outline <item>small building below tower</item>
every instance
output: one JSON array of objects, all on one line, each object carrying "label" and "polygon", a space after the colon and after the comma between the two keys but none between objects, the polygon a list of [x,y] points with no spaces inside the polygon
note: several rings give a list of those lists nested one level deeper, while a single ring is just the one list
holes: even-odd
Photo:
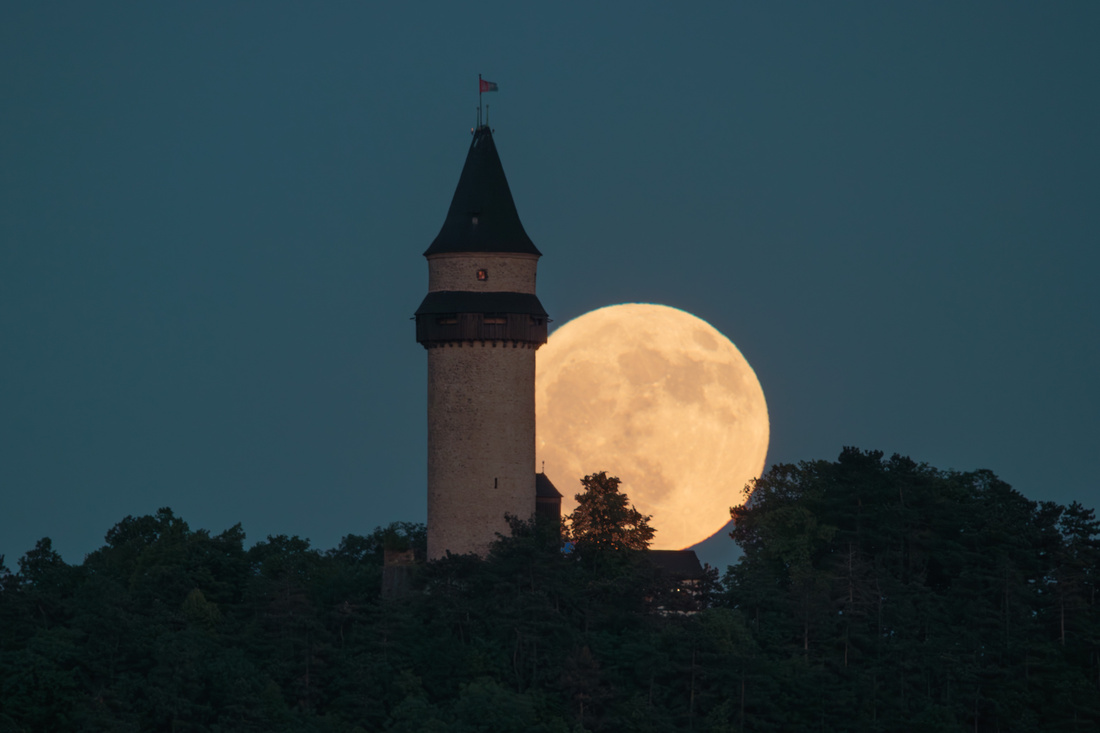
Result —
[{"label": "small building below tower", "polygon": [[563,497],[543,471],[535,474],[536,502],[536,518],[554,521],[561,521],[561,502]]}]

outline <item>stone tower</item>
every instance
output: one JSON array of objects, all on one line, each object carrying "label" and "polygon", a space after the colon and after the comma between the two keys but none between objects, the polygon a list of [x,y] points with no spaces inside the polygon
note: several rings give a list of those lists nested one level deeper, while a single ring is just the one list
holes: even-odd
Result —
[{"label": "stone tower", "polygon": [[448,552],[484,554],[497,533],[508,534],[506,514],[529,520],[536,508],[535,445],[535,352],[547,339],[547,316],[535,293],[537,259],[541,256],[522,226],[488,125],[477,127],[444,226],[425,253],[429,271],[428,293],[415,314],[417,340],[428,352],[428,557],[435,560]]}]

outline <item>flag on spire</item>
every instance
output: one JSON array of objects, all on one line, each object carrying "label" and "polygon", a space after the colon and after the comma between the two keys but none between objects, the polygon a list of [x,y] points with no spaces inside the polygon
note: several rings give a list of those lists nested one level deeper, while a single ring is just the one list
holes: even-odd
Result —
[{"label": "flag on spire", "polygon": [[498,91],[498,87],[497,83],[484,80],[479,78],[479,93],[490,92],[494,92]]}]

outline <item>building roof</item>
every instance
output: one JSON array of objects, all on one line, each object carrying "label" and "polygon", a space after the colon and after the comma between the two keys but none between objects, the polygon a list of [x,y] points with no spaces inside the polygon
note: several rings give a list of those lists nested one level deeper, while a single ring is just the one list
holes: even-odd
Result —
[{"label": "building roof", "polygon": [[700,579],[704,577],[704,571],[694,550],[648,550],[648,556],[654,565],[669,576],[682,580],[693,579]]},{"label": "building roof", "polygon": [[536,473],[536,498],[549,499],[559,499],[563,497],[543,471]]},{"label": "building roof", "polygon": [[445,221],[438,235],[423,255],[428,256],[439,254],[465,252],[520,253],[542,256],[526,233],[519,218],[489,126],[481,126],[475,130],[469,152]]}]

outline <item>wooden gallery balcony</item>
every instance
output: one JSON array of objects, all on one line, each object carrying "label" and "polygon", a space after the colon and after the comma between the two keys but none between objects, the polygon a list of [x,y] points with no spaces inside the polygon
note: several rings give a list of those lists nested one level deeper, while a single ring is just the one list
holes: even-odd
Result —
[{"label": "wooden gallery balcony", "polygon": [[549,319],[535,294],[491,292],[483,293],[442,291],[428,294],[415,314],[417,342],[428,348],[449,343],[474,342],[508,343],[540,345],[546,342]]}]

